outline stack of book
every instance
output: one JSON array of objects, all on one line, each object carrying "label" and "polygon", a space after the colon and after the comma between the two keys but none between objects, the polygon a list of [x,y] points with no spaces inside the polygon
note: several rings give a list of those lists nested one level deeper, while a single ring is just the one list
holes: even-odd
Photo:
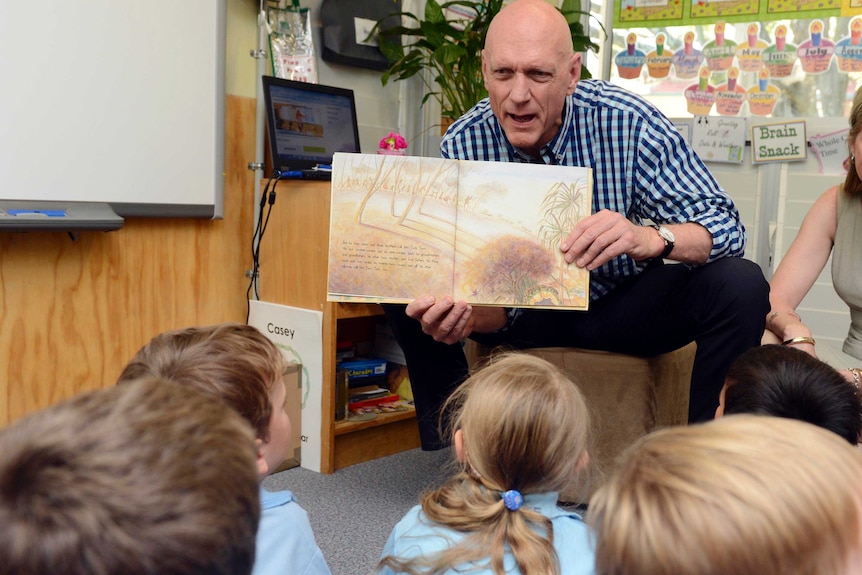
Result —
[{"label": "stack of book", "polygon": [[397,401],[400,399],[399,395],[391,392],[389,389],[373,385],[354,388],[349,390],[348,401],[348,408],[351,412],[363,408],[372,407]]}]

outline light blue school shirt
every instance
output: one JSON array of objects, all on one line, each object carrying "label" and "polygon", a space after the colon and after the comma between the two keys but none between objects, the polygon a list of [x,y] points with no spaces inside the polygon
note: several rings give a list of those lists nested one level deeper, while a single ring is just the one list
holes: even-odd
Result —
[{"label": "light blue school shirt", "polygon": [[[579,515],[559,508],[556,504],[558,493],[526,494],[524,505],[541,513],[552,520],[554,547],[558,556],[562,575],[594,575],[594,553],[588,528]],[[405,559],[423,556],[427,557],[446,548],[464,538],[465,534],[430,521],[421,510],[421,506],[417,505],[409,511],[393,530],[386,544],[381,557],[392,555]],[[511,554],[507,551],[504,561],[505,573],[513,575],[520,573]],[[485,570],[448,570],[446,574],[461,574],[468,571],[472,575],[494,575],[489,564]],[[394,571],[387,567],[378,571],[378,575],[394,575]]]},{"label": "light blue school shirt", "polygon": [[252,575],[330,575],[330,571],[317,544],[305,510],[298,504],[292,492],[288,490],[270,492],[260,486],[260,498],[262,511],[256,538],[256,556]]}]

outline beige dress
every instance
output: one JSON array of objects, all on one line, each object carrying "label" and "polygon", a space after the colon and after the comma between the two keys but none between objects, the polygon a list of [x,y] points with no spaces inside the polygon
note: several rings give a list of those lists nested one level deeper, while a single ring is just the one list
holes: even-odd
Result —
[{"label": "beige dress", "polygon": [[817,352],[819,357],[834,367],[841,369],[862,365],[862,200],[850,197],[844,193],[842,186],[838,193],[837,218],[837,226],[832,254],[832,280],[834,288],[839,297],[848,305],[851,317],[849,331],[841,350],[832,349],[828,346],[817,346]]}]

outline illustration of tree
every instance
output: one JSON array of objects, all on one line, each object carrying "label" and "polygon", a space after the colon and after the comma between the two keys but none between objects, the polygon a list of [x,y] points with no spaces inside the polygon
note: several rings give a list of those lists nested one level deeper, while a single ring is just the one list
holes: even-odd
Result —
[{"label": "illustration of tree", "polygon": [[[571,183],[559,182],[552,186],[546,194],[542,202],[543,218],[539,230],[539,236],[543,246],[549,249],[558,249],[562,241],[574,227],[581,218],[582,194],[586,188],[586,184],[582,180]],[[558,283],[561,289],[564,289],[565,283],[564,279],[567,264],[561,258],[559,266],[559,274]]]},{"label": "illustration of tree", "polygon": [[489,242],[477,251],[465,264],[465,282],[476,293],[493,294],[495,301],[507,301],[517,305],[528,304],[527,295],[553,273],[554,261],[545,249],[538,243],[522,237],[507,235]]}]

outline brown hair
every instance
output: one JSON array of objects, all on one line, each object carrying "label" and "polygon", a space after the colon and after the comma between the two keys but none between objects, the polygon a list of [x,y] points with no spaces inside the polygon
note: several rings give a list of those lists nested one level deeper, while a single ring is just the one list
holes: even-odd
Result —
[{"label": "brown hair", "polygon": [[597,490],[589,504],[586,521],[594,528],[596,540],[596,572],[600,575],[723,575],[729,573],[768,575],[837,575],[846,572],[848,561],[860,546],[860,503],[859,486],[862,481],[862,454],[833,432],[798,420],[756,415],[730,415],[707,423],[661,430],[643,438],[625,452],[615,473]]},{"label": "brown hair", "polygon": [[[850,127],[847,140],[849,150],[852,158],[853,145],[862,128],[862,86],[856,92],[853,100],[849,122]],[[854,162],[851,162],[848,171],[843,188],[845,193],[854,198],[862,198],[862,183],[856,170]]]},{"label": "brown hair", "polygon": [[97,575],[141,575],[157,573],[171,575],[251,573],[255,554],[255,535],[260,515],[259,490],[254,437],[247,423],[221,401],[152,377],[74,397],[17,421],[0,433],[0,575],[28,573],[53,573]]},{"label": "brown hair", "polygon": [[258,438],[269,441],[269,424],[273,408],[268,391],[282,376],[286,363],[279,349],[256,328],[240,323],[227,322],[210,326],[188,328],[162,333],[145,345],[126,366],[119,378],[119,383],[145,375],[154,375],[222,398],[250,422]]},{"label": "brown hair", "polygon": [[576,467],[587,445],[590,420],[586,404],[577,386],[562,372],[546,360],[523,353],[510,352],[491,357],[488,364],[476,372],[447,400],[444,410],[455,410],[451,431],[461,430],[465,456],[461,471],[442,486],[427,493],[421,499],[422,510],[430,520],[455,530],[470,533],[461,542],[434,556],[422,559],[404,560],[390,556],[380,562],[398,572],[417,573],[434,573],[471,562],[489,559],[495,573],[503,573],[503,556],[509,548],[521,573],[560,573],[550,520],[540,513],[523,507],[516,512],[508,512],[501,498],[501,492],[515,489],[523,495],[560,491],[574,481]]}]

